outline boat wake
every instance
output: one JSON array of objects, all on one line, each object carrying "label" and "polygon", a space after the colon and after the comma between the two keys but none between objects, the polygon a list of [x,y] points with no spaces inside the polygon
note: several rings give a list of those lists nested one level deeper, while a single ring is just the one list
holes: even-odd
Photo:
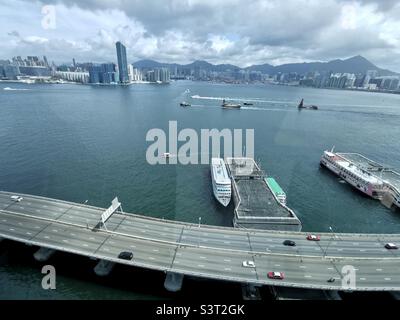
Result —
[{"label": "boat wake", "polygon": [[215,100],[222,101],[220,100],[233,101],[253,102],[256,103],[268,103],[281,104],[285,104],[290,103],[290,101],[270,100],[265,100],[261,98],[255,98],[235,97],[214,97],[208,96],[192,95],[191,98],[194,99],[211,100]]},{"label": "boat wake", "polygon": [[20,88],[16,88],[6,87],[4,88],[3,89],[3,90],[10,91],[26,91],[30,89]]}]

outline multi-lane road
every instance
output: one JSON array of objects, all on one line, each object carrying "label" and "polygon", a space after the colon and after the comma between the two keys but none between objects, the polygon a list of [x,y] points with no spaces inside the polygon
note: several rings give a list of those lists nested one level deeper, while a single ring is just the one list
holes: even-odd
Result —
[{"label": "multi-lane road", "polygon": [[[306,240],[307,233],[249,230],[201,225],[158,219],[126,213],[116,213],[106,222],[107,230],[100,226],[101,216],[105,209],[63,201],[28,195],[0,192],[0,237],[42,247],[150,269],[216,279],[246,283],[338,290],[347,289],[342,286],[342,277],[347,279],[345,266],[351,266],[355,272],[352,290],[385,290],[396,291],[400,290],[400,250],[389,250],[384,247],[389,241],[400,245],[400,234],[351,234],[319,233],[321,241],[316,242]],[[285,280],[272,280],[267,277],[269,271],[285,272]],[[132,251],[135,257],[130,261],[118,259],[118,254],[122,251]],[[288,239],[295,241],[296,247],[283,246],[283,241]],[[255,268],[242,267],[243,261],[254,261]],[[22,201],[16,202],[11,199],[12,194],[24,197]],[[335,278],[335,282],[327,282],[331,278]]]}]

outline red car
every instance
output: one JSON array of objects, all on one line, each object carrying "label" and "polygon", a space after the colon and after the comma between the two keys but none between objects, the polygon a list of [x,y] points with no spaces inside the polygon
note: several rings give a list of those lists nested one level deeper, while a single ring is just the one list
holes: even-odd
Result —
[{"label": "red car", "polygon": [[307,240],[312,241],[320,241],[321,237],[318,235],[309,234],[307,237]]},{"label": "red car", "polygon": [[283,280],[285,276],[283,272],[268,272],[268,278],[272,279],[276,279]]}]

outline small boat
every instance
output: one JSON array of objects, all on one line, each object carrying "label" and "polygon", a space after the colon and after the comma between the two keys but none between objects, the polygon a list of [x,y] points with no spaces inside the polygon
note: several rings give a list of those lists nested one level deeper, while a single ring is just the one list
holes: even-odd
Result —
[{"label": "small boat", "polygon": [[318,110],[318,106],[314,105],[309,105],[311,106],[304,105],[304,99],[302,99],[298,106],[298,109],[303,109]]},{"label": "small boat", "polygon": [[191,104],[187,102],[184,101],[180,103],[180,106],[185,107],[191,106]]},{"label": "small boat", "polygon": [[250,106],[254,104],[249,102],[247,102],[242,103],[246,106]]},{"label": "small boat", "polygon": [[164,158],[168,158],[172,155],[168,152],[167,152],[163,154],[163,155]]},{"label": "small boat", "polygon": [[224,108],[241,108],[241,105],[240,104],[236,104],[226,103],[225,99],[223,99],[221,107],[222,106]]}]

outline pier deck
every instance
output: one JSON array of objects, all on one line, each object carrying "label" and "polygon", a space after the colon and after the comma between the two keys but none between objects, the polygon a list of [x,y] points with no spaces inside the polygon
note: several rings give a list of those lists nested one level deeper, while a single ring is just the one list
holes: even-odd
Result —
[{"label": "pier deck", "polygon": [[271,190],[265,180],[265,175],[252,158],[227,158],[226,163],[232,180],[233,190],[233,197],[235,206],[234,215],[234,225],[238,227],[268,229],[269,230],[282,230],[301,231],[301,222],[290,208],[280,203]]}]

